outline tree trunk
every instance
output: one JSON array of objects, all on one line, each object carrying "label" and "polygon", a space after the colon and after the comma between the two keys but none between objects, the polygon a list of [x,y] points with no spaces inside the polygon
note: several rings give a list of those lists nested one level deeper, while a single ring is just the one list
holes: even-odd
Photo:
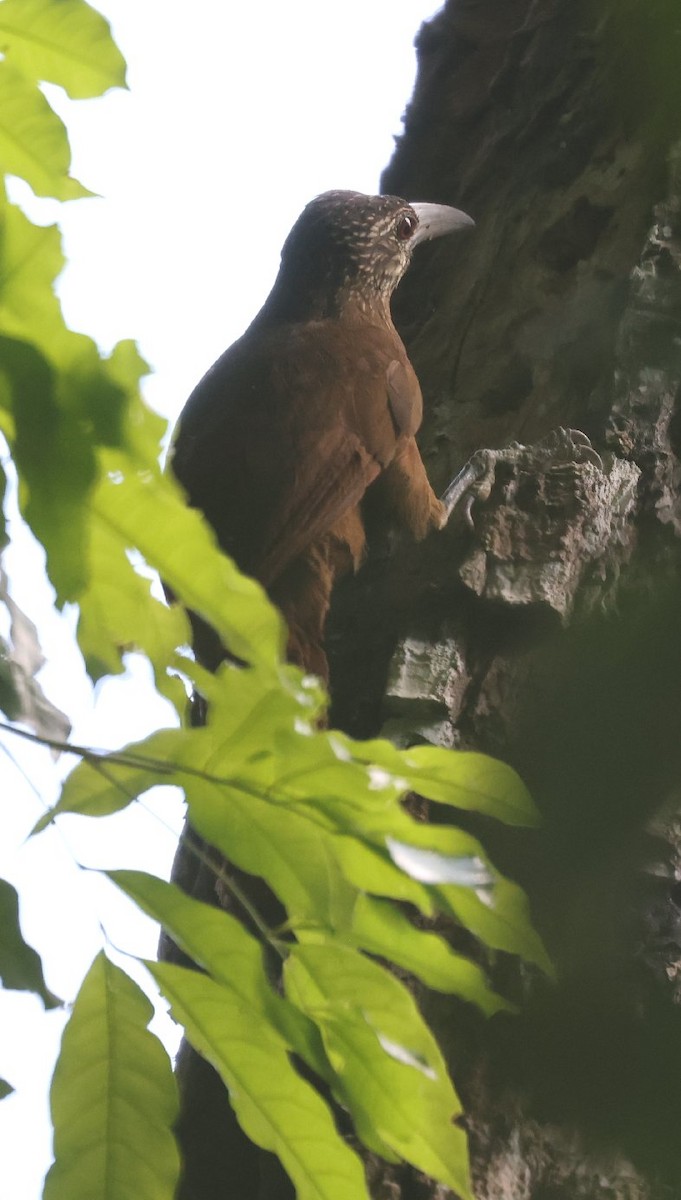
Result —
[{"label": "tree trunk", "polygon": [[[394,309],[424,392],[428,412],[420,442],[433,480],[443,485],[476,448],[524,444],[498,461],[491,496],[473,507],[473,530],[460,519],[416,553],[406,547],[388,559],[379,546],[361,576],[340,588],[330,632],[335,721],[350,731],[485,750],[514,764],[530,787],[545,819],[538,834],[476,826],[498,867],[523,883],[557,967],[558,983],[550,984],[502,957],[488,964],[497,983],[516,994],[521,1015],[484,1020],[444,997],[423,996],[467,1107],[477,1200],[659,1200],[681,1196],[681,819],[680,433],[675,407],[681,376],[681,24],[676,0],[452,0],[418,35],[419,75],[404,134],[383,180],[384,192],[459,205],[477,219],[473,238],[427,248],[404,281]],[[377,1170],[376,1195],[442,1198],[444,1190],[409,1173]],[[559,426],[584,431],[601,456],[601,463],[574,437],[544,438]]]}]

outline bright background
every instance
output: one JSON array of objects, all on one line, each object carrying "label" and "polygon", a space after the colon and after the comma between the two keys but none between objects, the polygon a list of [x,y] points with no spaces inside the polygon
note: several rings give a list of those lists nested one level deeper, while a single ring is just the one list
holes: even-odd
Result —
[{"label": "bright background", "polygon": [[[168,0],[103,0],[95,5],[106,15],[129,66],[129,92],[112,92],[97,102],[69,102],[58,88],[45,89],[71,131],[74,175],[102,198],[63,206],[35,199],[18,181],[12,193],[39,223],[61,222],[69,264],[59,287],[68,324],[93,336],[106,352],[121,338],[134,337],[154,373],[143,386],[148,401],[173,422],[195,383],[211,363],[246,327],[262,303],[277,272],[280,244],[307,200],[330,187],[376,192],[415,79],[413,38],[421,22],[437,10],[437,0],[349,0],[333,8],[317,0],[262,0],[249,6],[194,0],[190,9]],[[31,842],[24,842],[34,822],[58,794],[58,781],[75,760],[53,763],[48,753],[0,733],[0,873],[20,889],[23,934],[42,956],[49,988],[70,1002],[103,940],[134,955],[154,956],[158,929],[102,880],[78,866],[143,868],[168,875],[182,818],[179,795],[167,788],[123,814],[96,823],[68,817]],[[155,696],[142,660],[129,655],[126,675],[102,684],[93,694],[70,636],[75,614],[54,615],[39,549],[15,519],[12,544],[3,559],[16,601],[38,625],[48,662],[40,677],[47,694],[70,716],[74,743],[112,749],[173,721],[173,711]],[[62,1009],[45,1014],[38,999],[20,993],[0,992],[0,1073],[17,1091],[0,1105],[0,1193],[15,1200],[37,1200],[51,1155],[46,1093],[66,1015]],[[168,1017],[159,1011],[153,1026],[172,1052],[178,1037]],[[119,959],[142,982],[144,970]]]}]

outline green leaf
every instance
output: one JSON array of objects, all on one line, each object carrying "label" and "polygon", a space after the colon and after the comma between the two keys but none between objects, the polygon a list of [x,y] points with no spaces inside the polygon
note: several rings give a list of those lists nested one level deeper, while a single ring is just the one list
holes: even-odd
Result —
[{"label": "green leaf", "polygon": [[48,1010],[63,1003],[47,989],[44,979],[41,960],[37,952],[24,941],[19,924],[19,913],[18,896],[15,888],[5,880],[0,879],[0,980],[7,989],[31,991],[39,995]]},{"label": "green leaf", "polygon": [[95,682],[104,675],[120,673],[124,669],[123,656],[126,651],[141,650],[147,655],[154,669],[157,688],[183,713],[187,702],[186,692],[177,678],[169,679],[166,670],[177,646],[191,640],[186,614],[177,606],[167,606],[153,594],[152,581],[137,572],[128,555],[125,542],[107,525],[95,517],[91,520],[89,534],[88,580],[79,597],[78,641],[90,676]]},{"label": "green leaf", "polygon": [[[0,63],[0,168],[4,173],[21,177],[27,181],[37,196],[48,196],[63,201],[93,195],[69,174],[71,156],[67,134],[62,121],[52,109],[37,85],[5,61]],[[0,14],[10,1],[4,0],[0,7]]]},{"label": "green leaf", "polygon": [[356,944],[364,950],[390,960],[413,974],[429,987],[442,992],[454,994],[476,1005],[488,1016],[500,1011],[516,1011],[516,1007],[491,989],[481,968],[463,956],[455,952],[440,935],[415,927],[403,910],[391,903],[359,892],[353,915],[352,934]]},{"label": "green leaf", "polygon": [[255,1020],[250,1007],[235,999],[232,993],[204,975],[172,964],[146,964],[172,1007],[173,1015],[184,1025],[189,1041],[217,1070],[229,1090],[232,1107],[244,1131],[257,1145],[277,1155],[294,1183],[298,1200],[369,1200],[360,1158],[338,1136],[331,1113],[317,1092],[297,1074],[289,1058],[286,1044],[274,1026]]},{"label": "green leaf", "polygon": [[392,862],[386,853],[356,837],[348,837],[334,839],[334,848],[344,876],[356,889],[413,905],[427,917],[434,917],[436,909],[434,892],[412,878]]},{"label": "green leaf", "polygon": [[486,755],[463,751],[453,752],[434,747],[418,746],[401,753],[407,771],[406,776],[411,788],[427,798],[468,811],[476,811],[493,817],[510,825],[533,826],[540,824],[540,817],[525,786],[515,771],[506,764]]},{"label": "green leaf", "polygon": [[322,1052],[314,1026],[274,991],[265,970],[262,945],[231,915],[215,907],[189,897],[177,887],[145,873],[133,871],[115,871],[104,873],[150,916],[160,922],[176,943],[190,958],[233,994],[234,999],[251,1009],[254,1017],[272,1023],[291,1050],[295,1050],[323,1078],[328,1072],[328,1066]]},{"label": "green leaf", "polygon": [[11,396],[14,436],[9,439],[21,478],[21,508],[35,535],[46,547],[50,575],[58,593],[67,599],[74,599],[86,579],[86,498],[94,483],[96,468],[91,444],[78,420],[60,408],[57,402],[55,373],[41,353],[30,344],[0,336],[0,370],[8,385]]},{"label": "green leaf", "polygon": [[[424,846],[447,856],[480,855],[480,846],[473,839],[451,827],[427,826],[416,822],[400,805],[404,796],[419,785],[418,771],[411,769],[411,780],[398,770],[402,756],[387,743],[376,741],[367,743],[355,742],[336,731],[322,732],[310,737],[290,725],[269,736],[269,753],[261,754],[256,770],[259,782],[275,802],[310,812],[310,817],[340,831],[352,833],[360,822],[363,831],[384,849],[390,836],[394,842]],[[460,754],[476,777],[485,772],[494,779],[518,780],[515,773],[485,756]],[[453,876],[440,874],[437,880],[435,860],[428,869],[424,861],[419,867],[414,856],[413,877],[429,882],[443,882]],[[456,882],[463,882],[462,871],[470,877],[470,886],[480,886],[482,866],[478,863],[473,875],[466,865],[451,862],[445,865],[450,873],[456,871]],[[442,752],[455,760],[449,775],[455,776],[459,752]],[[490,812],[495,804],[491,786],[487,796]],[[430,781],[426,773],[422,791],[427,795]],[[391,770],[377,762],[381,755],[390,763]],[[432,790],[446,791],[439,780]],[[463,792],[464,786],[461,778],[457,786]],[[447,838],[453,847],[444,849]]]},{"label": "green leaf", "polygon": [[4,0],[0,5],[0,44],[7,59],[29,77],[61,85],[72,98],[85,98],[98,96],[113,86],[125,87],[125,61],[111,37],[109,23],[83,0]]},{"label": "green leaf", "polygon": [[172,1200],[179,1174],[179,1156],[171,1130],[178,1112],[177,1095],[170,1062],[160,1042],[146,1028],[153,1013],[152,1005],[136,984],[101,953],[94,961],[82,985],[65,1031],[51,1089],[55,1161],[46,1178],[43,1200]]},{"label": "green leaf", "polygon": [[257,582],[241,574],[231,560],[219,550],[213,532],[200,514],[186,505],[179,488],[171,478],[155,472],[151,463],[141,465],[124,454],[107,454],[103,459],[104,473],[92,501],[92,510],[99,522],[119,538],[123,545],[136,548],[150,566],[154,567],[180,600],[210,624],[233,653],[253,664],[266,664],[272,671],[282,657],[285,639],[282,618]]},{"label": "green leaf", "polygon": [[[519,955],[538,965],[550,976],[554,974],[551,962],[540,937],[532,926],[527,896],[520,887],[492,868],[492,885],[477,886],[474,871],[466,887],[447,884],[419,885],[428,899],[428,907],[419,902],[416,893],[406,895],[402,881],[407,877],[400,866],[408,867],[410,859],[401,857],[395,862],[390,862],[361,843],[347,838],[338,854],[346,877],[359,889],[399,899],[410,899],[428,916],[436,909],[453,917],[492,948]],[[459,829],[412,822],[407,838],[399,831],[408,849],[421,847],[451,860],[454,866],[469,859],[473,868],[478,861],[485,870],[490,866],[479,842]]]},{"label": "green leaf", "polygon": [[483,754],[465,751],[452,751],[430,746],[419,746],[400,751],[383,739],[357,743],[341,735],[350,753],[359,760],[384,769],[404,781],[404,786],[426,798],[464,810],[481,812],[511,825],[539,825],[540,817],[526,788],[515,771],[506,764]]},{"label": "green leaf", "polygon": [[[122,339],[114,347],[107,361],[108,374],[117,386],[126,394],[128,401],[126,441],[129,446],[139,445],[142,458],[157,460],[168,426],[167,421],[147,406],[140,397],[139,386],[142,379],[151,373],[151,368],[140,353],[136,342],[131,339]],[[119,422],[109,438],[100,436],[102,444],[112,446],[122,445]],[[100,421],[109,415],[109,404],[100,406]],[[102,431],[101,422],[98,427],[101,436]]]},{"label": "green leaf", "polygon": [[290,920],[321,927],[347,924],[348,911],[354,897],[354,890],[349,888],[338,867],[335,840],[310,821],[293,813],[281,813],[271,804],[250,792],[187,776],[184,781],[191,823],[206,840],[220,850],[241,869],[264,877],[285,906]]},{"label": "green leaf", "polygon": [[5,1098],[14,1092],[14,1088],[4,1079],[0,1078],[0,1100]]},{"label": "green leaf", "polygon": [[481,940],[493,948],[516,954],[537,965],[552,979],[555,975],[555,970],[542,941],[531,922],[528,899],[524,891],[516,884],[496,873],[494,888],[490,891],[477,891],[466,888],[447,887],[436,889],[440,910],[453,916]]},{"label": "green leaf", "polygon": [[0,192],[0,217],[3,236],[0,245],[0,331],[39,347],[54,364],[64,358],[64,344],[79,335],[70,335],[65,326],[53,285],[65,264],[60,233],[57,226],[35,226],[17,206],[6,202]]},{"label": "green leaf", "polygon": [[282,1000],[272,989],[264,969],[261,945],[236,918],[223,910],[189,897],[177,887],[146,873],[130,870],[118,870],[103,873],[152,918],[160,922],[180,948],[219,982],[231,990],[235,1001],[251,1007],[260,1017],[265,1017]]},{"label": "green leaf", "polygon": [[420,1015],[412,995],[391,973],[346,946],[333,943],[294,947],[284,967],[285,992],[319,1027],[329,1060],[337,1071],[339,1099],[349,1108],[358,1134],[367,1146],[385,1157],[404,1159],[464,1197],[471,1197],[466,1136],[452,1121],[462,1110],[437,1045]]},{"label": "green leaf", "polygon": [[[104,817],[120,811],[153,786],[162,783],[174,782],[174,767],[165,763],[167,758],[172,765],[172,752],[186,734],[178,730],[161,730],[142,742],[126,748],[118,755],[110,756],[94,754],[80,763],[69,775],[64,782],[58,802],[40,818],[32,832],[36,834],[42,831],[61,813],[70,813],[93,817]],[[142,745],[146,751],[146,759],[137,761],[136,748]]]},{"label": "green leaf", "polygon": [[[182,615],[149,597],[150,582],[137,576],[126,554],[127,546],[94,520],[87,504],[98,475],[97,444],[140,443],[147,453],[153,443],[157,454],[165,423],[152,412],[145,413],[137,397],[138,374],[145,366],[133,348],[117,348],[110,360],[101,361],[92,342],[66,330],[50,307],[42,330],[45,353],[26,341],[0,336],[0,379],[3,383],[4,426],[21,478],[20,500],[23,514],[46,549],[49,573],[60,601],[80,599],[87,584],[91,587],[81,602],[92,625],[111,623],[107,646],[115,639],[116,652],[109,655],[108,666],[120,670],[120,652],[136,640],[158,668],[161,658],[165,667],[177,643],[189,635]],[[0,322],[17,327],[34,290],[40,292],[46,281],[39,271],[33,280],[17,246],[17,273],[14,278],[11,257],[7,263],[6,288],[0,279]],[[20,245],[29,259],[41,255],[44,243],[19,220],[15,223]],[[117,562],[122,581],[117,604],[110,593]],[[56,254],[60,246],[48,238],[45,249]]]},{"label": "green leaf", "polygon": [[272,736],[303,728],[311,735],[327,706],[328,698],[317,681],[289,664],[283,665],[274,677],[256,668],[244,670],[228,662],[223,663],[213,675],[193,661],[183,660],[178,664],[208,702],[207,724],[212,734],[212,748],[210,761],[214,765],[239,763],[273,754]]},{"label": "green leaf", "polygon": [[[65,411],[78,415],[89,438],[89,451],[92,455],[97,444],[119,445],[125,402],[137,395],[137,375],[129,341],[116,347],[109,359],[101,359],[95,341],[85,335],[72,331],[66,326],[54,285],[65,264],[60,231],[56,225],[35,226],[17,205],[8,204],[0,188],[0,226],[3,235],[0,244],[0,332],[35,347],[58,373],[55,391],[60,405]],[[148,420],[165,429],[165,423],[145,409],[138,399],[139,408],[148,413]],[[136,427],[140,419],[136,410],[133,419]],[[147,369],[137,355],[138,372],[140,363]]]}]

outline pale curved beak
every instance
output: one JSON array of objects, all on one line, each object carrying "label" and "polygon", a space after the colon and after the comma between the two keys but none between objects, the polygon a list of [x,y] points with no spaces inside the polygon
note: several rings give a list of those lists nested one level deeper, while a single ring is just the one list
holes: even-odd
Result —
[{"label": "pale curved beak", "polygon": [[410,205],[419,218],[419,225],[412,237],[411,241],[413,245],[467,228],[471,228],[475,226],[474,220],[464,212],[455,208],[443,205],[415,202]]}]

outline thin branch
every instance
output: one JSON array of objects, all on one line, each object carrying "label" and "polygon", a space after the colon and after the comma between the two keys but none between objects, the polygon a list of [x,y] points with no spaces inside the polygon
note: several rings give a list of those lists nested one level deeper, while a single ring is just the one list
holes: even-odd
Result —
[{"label": "thin branch", "polygon": [[287,957],[288,948],[285,942],[278,938],[267,923],[262,918],[245,891],[225,869],[226,863],[223,859],[221,864],[216,863],[195,841],[192,836],[184,836],[184,845],[203,865],[207,866],[216,879],[220,881],[243,908],[253,923],[262,941],[268,944],[283,961]]},{"label": "thin branch", "polygon": [[117,754],[116,752],[96,751],[91,748],[36,734],[5,721],[0,720],[0,729],[42,746],[79,757],[87,761],[105,761],[125,766],[146,766],[158,769],[160,773],[174,773],[178,768],[173,764],[140,756]]},{"label": "thin branch", "polygon": [[[44,737],[19,728],[0,720],[0,728],[32,742],[78,756],[92,765],[94,769],[101,770],[101,764],[113,765],[154,771],[167,777],[190,776],[215,785],[232,787],[255,799],[267,797],[296,805],[300,802],[299,798],[276,792],[273,788],[263,789],[255,787],[239,776],[219,776],[185,763],[172,763],[167,760],[125,752],[99,752],[89,748]],[[315,772],[315,767],[289,773],[288,779],[296,779]],[[354,760],[363,766],[361,760]]]},{"label": "thin branch", "polygon": [[7,757],[28,786],[31,789],[45,811],[48,811],[48,806],[37,787],[24,768],[11,752],[7,746],[0,742],[0,749]]}]

